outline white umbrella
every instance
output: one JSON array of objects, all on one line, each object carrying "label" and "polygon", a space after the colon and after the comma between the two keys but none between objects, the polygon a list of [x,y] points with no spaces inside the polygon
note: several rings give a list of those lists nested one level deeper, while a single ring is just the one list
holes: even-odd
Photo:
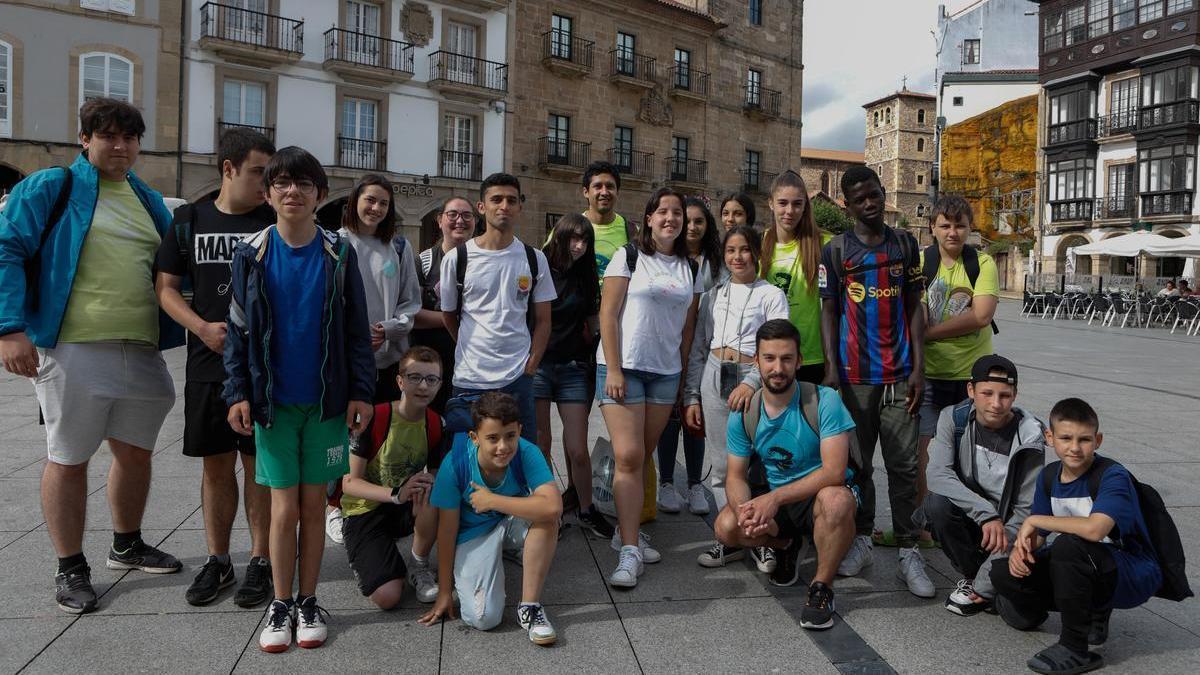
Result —
[{"label": "white umbrella", "polygon": [[1159,257],[1200,257],[1200,233],[1178,238],[1164,238],[1166,242],[1159,244],[1153,244],[1146,247],[1146,253]]},{"label": "white umbrella", "polygon": [[1103,255],[1123,257],[1134,257],[1147,250],[1148,245],[1164,245],[1175,240],[1160,235],[1144,232],[1135,232],[1128,234],[1114,237],[1094,243],[1073,248],[1077,255]]},{"label": "white umbrella", "polygon": [[1077,247],[1070,247],[1066,249],[1065,272],[1068,276],[1074,275],[1076,271],[1077,254],[1076,251]]}]

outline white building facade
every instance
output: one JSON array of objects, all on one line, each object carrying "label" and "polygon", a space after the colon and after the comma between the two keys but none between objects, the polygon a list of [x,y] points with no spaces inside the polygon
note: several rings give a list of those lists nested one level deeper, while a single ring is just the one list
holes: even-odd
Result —
[{"label": "white building facade", "polygon": [[219,131],[230,126],[250,126],[263,132],[279,146],[299,145],[315,155],[330,175],[331,191],[318,216],[324,224],[337,223],[341,204],[356,179],[367,172],[385,175],[396,184],[395,202],[402,232],[416,244],[427,246],[436,235],[432,218],[445,198],[459,194],[474,201],[481,178],[506,166],[509,4],[500,0],[443,0],[439,3],[399,0],[188,0],[184,19],[187,42],[184,48],[184,147],[181,196],[195,201],[220,186],[215,154]]}]

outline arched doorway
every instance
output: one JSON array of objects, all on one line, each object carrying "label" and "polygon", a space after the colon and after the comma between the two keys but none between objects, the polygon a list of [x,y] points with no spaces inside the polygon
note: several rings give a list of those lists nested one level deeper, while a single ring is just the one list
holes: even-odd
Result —
[{"label": "arched doorway", "polygon": [[[1058,246],[1056,254],[1056,270],[1064,275],[1067,271],[1067,252],[1070,248],[1088,244],[1089,240],[1085,235],[1073,234],[1063,237]],[[1076,255],[1074,273],[1078,276],[1088,276],[1092,274],[1092,261],[1090,256],[1084,255]]]},{"label": "arched doorway", "polygon": [[[1154,276],[1172,278],[1178,277],[1184,275],[1184,267],[1186,263],[1186,259],[1178,257],[1163,257],[1152,259],[1155,272]],[[1185,233],[1175,230],[1163,230],[1157,234],[1173,239],[1185,236]]]},{"label": "arched doorway", "polygon": [[0,163],[0,196],[11,192],[12,188],[25,177],[25,174],[17,169],[6,164]]},{"label": "arched doorway", "polygon": [[[1134,276],[1136,273],[1136,257],[1122,256],[1108,256],[1107,275],[1118,276]],[[1104,237],[1105,240],[1126,235],[1124,233],[1117,233]]]}]

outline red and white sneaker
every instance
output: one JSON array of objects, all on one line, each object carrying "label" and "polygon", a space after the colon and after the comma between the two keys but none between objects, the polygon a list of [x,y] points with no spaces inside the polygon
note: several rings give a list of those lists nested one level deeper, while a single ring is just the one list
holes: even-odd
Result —
[{"label": "red and white sneaker", "polygon": [[329,613],[317,604],[315,596],[309,596],[297,605],[297,619],[296,638],[298,646],[302,648],[317,648],[322,646],[326,640],[328,631],[326,622],[324,617]]},{"label": "red and white sneaker", "polygon": [[296,621],[293,606],[280,600],[274,600],[267,610],[267,623],[260,635],[259,644],[262,651],[270,653],[278,653],[286,651],[291,644]]}]

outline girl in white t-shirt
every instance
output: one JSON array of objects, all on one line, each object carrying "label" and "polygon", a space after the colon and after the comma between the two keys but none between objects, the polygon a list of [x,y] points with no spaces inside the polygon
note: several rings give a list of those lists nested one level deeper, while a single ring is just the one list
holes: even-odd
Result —
[{"label": "girl in white t-shirt", "polygon": [[[756,389],[759,381],[752,364],[756,351],[755,333],[767,320],[788,319],[789,309],[787,299],[783,291],[757,276],[761,243],[756,231],[746,225],[736,225],[727,232],[723,246],[725,264],[731,277],[703,295],[700,302],[684,388],[685,424],[693,433],[702,432],[705,437],[706,455],[711,466],[711,487],[718,510],[725,508],[726,451],[726,427],[730,413],[728,401],[734,387],[746,381],[747,385]],[[744,556],[744,550],[727,548],[716,541],[712,547],[699,555],[698,563],[705,567],[716,567]],[[752,552],[757,566],[764,574],[774,571],[775,558],[770,548],[762,547]]]},{"label": "girl in white t-shirt", "polygon": [[661,558],[638,528],[643,501],[643,465],[653,451],[679,396],[681,377],[690,348],[698,302],[704,284],[689,259],[686,239],[681,235],[684,227],[684,197],[666,187],[655,192],[645,207],[644,225],[633,242],[615,252],[605,272],[600,311],[601,345],[597,355],[597,396],[613,446],[615,469],[613,485],[619,528],[612,544],[619,545],[620,560],[609,582],[618,587],[634,587],[645,563],[657,562]]}]

